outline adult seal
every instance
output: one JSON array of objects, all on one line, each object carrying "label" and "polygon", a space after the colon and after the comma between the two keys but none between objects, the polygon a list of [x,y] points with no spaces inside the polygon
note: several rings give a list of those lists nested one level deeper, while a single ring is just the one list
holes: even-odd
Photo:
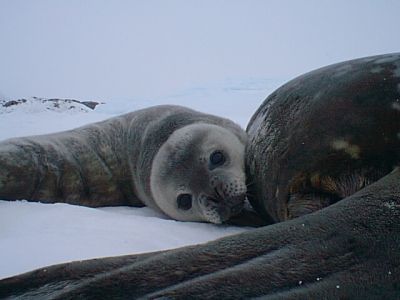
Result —
[{"label": "adult seal", "polygon": [[244,167],[244,152],[247,135],[239,126],[228,120],[177,106],[157,106],[130,113],[69,131],[46,135],[10,139],[0,143],[0,199],[12,200],[19,199],[46,202],[63,202],[94,207],[124,205],[141,206],[145,205],[162,212],[174,219],[184,221],[202,221],[216,223],[221,223],[240,212],[243,206],[246,190]]},{"label": "adult seal", "polygon": [[247,129],[250,138],[247,151],[248,181],[253,182],[250,201],[264,217],[274,222],[287,220],[319,210],[353,194],[359,190],[389,173],[400,163],[400,69],[399,54],[371,57],[337,64],[308,73],[284,85],[268,97],[251,119]]},{"label": "adult seal", "polygon": [[[399,145],[400,119],[397,101],[400,97],[400,54],[390,54],[349,61],[317,70],[293,80],[276,91],[263,103],[248,126],[249,140],[246,156],[246,167],[252,186],[250,193],[254,206],[268,220],[285,221],[214,241],[207,244],[154,253],[92,260],[54,266],[0,281],[0,297],[17,296],[24,298],[74,299],[78,298],[93,299],[105,297],[120,299],[126,298],[165,299],[238,299],[249,298],[272,299],[398,299],[400,292],[400,194]],[[360,190],[347,197],[343,186],[351,191]],[[372,183],[379,173],[382,178]]]}]

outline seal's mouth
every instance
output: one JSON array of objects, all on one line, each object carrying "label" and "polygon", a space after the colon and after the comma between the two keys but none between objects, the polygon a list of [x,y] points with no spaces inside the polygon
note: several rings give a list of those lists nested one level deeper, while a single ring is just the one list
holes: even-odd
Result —
[{"label": "seal's mouth", "polygon": [[231,207],[231,216],[234,216],[239,214],[242,210],[244,206],[244,198],[243,201],[242,201],[239,203]]},{"label": "seal's mouth", "polygon": [[203,211],[203,213],[207,221],[216,224],[220,224],[228,220],[232,217],[238,215],[243,209],[246,196],[245,194],[237,195],[229,197],[222,197],[216,193],[215,195],[211,196],[205,195],[200,198],[200,205]]}]

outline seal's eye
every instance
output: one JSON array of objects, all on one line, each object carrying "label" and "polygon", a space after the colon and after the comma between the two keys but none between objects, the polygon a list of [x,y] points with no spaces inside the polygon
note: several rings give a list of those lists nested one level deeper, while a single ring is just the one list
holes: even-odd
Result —
[{"label": "seal's eye", "polygon": [[178,194],[177,200],[178,208],[182,209],[183,210],[189,210],[192,206],[192,196],[189,194],[180,194],[179,196]]},{"label": "seal's eye", "polygon": [[214,167],[219,166],[224,164],[225,160],[224,154],[220,151],[214,151],[210,156],[210,164]]}]

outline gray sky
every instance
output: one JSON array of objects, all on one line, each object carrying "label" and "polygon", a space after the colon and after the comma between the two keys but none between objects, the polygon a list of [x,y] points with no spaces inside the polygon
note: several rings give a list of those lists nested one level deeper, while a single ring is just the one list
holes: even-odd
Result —
[{"label": "gray sky", "polygon": [[229,78],[259,77],[264,78],[291,78],[317,67],[347,59],[375,54],[400,51],[399,17],[400,1],[396,0],[308,0],[264,0],[223,1],[213,0],[174,0],[113,1],[89,0],[0,0],[0,93],[10,98],[29,96],[56,97],[68,97],[84,99],[103,99],[145,97],[152,97],[193,86]]}]

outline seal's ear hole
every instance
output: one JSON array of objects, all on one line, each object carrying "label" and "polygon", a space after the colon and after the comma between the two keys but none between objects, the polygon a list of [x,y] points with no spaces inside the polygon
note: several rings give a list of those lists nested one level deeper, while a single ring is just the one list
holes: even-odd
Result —
[{"label": "seal's ear hole", "polygon": [[209,162],[210,169],[212,169],[216,167],[220,166],[224,164],[226,159],[224,154],[222,151],[216,150],[218,151],[215,151],[210,155]]},{"label": "seal's ear hole", "polygon": [[184,210],[189,210],[192,206],[192,195],[190,194],[180,194],[179,196],[178,194],[177,200],[178,208]]}]

